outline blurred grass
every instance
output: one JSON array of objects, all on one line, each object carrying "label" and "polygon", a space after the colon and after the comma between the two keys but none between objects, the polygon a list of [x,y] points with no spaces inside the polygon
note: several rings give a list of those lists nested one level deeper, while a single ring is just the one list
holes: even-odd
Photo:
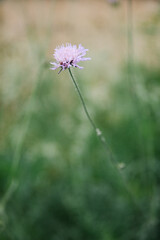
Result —
[{"label": "blurred grass", "polygon": [[[157,3],[140,3],[136,6],[135,17],[135,56],[132,71],[128,72],[128,68],[123,51],[127,46],[121,47],[126,37],[124,26],[120,25],[125,6],[124,2],[115,8],[109,8],[106,2],[105,11],[101,0],[90,9],[88,0],[81,8],[78,1],[66,1],[62,3],[55,1],[42,2],[16,3],[5,1],[0,3],[1,21],[3,36],[0,42],[1,55],[0,60],[1,75],[0,92],[0,219],[0,240],[27,240],[31,239],[78,240],[82,239],[103,240],[159,240],[160,212],[159,172],[160,168],[159,162],[160,150],[159,142],[160,128],[160,116],[159,112],[160,98],[160,90],[159,47],[158,43],[159,33],[159,12]],[[90,111],[97,124],[103,131],[119,163],[121,171],[134,199],[128,194],[122,180],[114,170],[103,148],[89,125],[67,72],[59,74],[50,70],[49,60],[51,51],[59,41],[71,41],[70,38],[76,42],[81,41],[85,46],[90,48],[88,55],[92,57],[92,62],[86,63],[83,71],[78,70],[74,71]],[[70,7],[73,12],[73,17],[78,6],[77,14],[81,14],[85,8],[83,21],[66,22]],[[7,190],[14,178],[15,188],[13,192],[4,199]],[[138,14],[144,7],[143,17],[139,18]],[[98,11],[92,11],[98,8],[102,10],[100,19]],[[77,23],[80,30],[80,34],[75,29]],[[60,20],[57,13],[63,13]],[[112,13],[116,19],[111,20]],[[84,36],[79,37],[82,33],[82,25]],[[54,22],[51,14],[53,9]],[[108,33],[113,36],[107,38]],[[14,165],[14,158],[18,162]]]}]

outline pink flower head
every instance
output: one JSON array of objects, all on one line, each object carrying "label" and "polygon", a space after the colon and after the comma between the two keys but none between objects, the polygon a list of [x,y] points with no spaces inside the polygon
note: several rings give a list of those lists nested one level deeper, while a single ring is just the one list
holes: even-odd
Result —
[{"label": "pink flower head", "polygon": [[63,45],[56,48],[54,53],[53,55],[56,61],[57,62],[52,62],[50,63],[54,66],[50,69],[54,70],[60,67],[61,68],[59,72],[59,74],[62,70],[66,70],[68,68],[73,67],[77,67],[80,69],[84,68],[76,64],[79,63],[77,62],[91,60],[91,58],[85,58],[86,53],[88,50],[89,49],[85,49],[80,43],[78,47],[75,45],[72,46],[69,42],[66,46]]}]

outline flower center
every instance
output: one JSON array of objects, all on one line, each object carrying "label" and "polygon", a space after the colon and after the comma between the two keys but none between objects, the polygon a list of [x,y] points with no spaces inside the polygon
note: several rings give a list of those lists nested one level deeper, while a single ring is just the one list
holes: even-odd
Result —
[{"label": "flower center", "polygon": [[73,67],[73,58],[71,61],[61,62],[60,61],[60,66],[63,66],[65,69],[68,68],[69,65],[72,65]]}]

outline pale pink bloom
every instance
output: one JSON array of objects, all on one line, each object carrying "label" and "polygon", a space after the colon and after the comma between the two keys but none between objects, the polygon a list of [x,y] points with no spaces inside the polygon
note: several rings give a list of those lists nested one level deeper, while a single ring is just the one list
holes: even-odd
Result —
[{"label": "pale pink bloom", "polygon": [[52,62],[50,63],[54,66],[50,69],[54,70],[60,67],[61,68],[59,72],[59,74],[62,70],[66,70],[68,68],[73,67],[77,67],[80,69],[84,68],[80,66],[77,63],[81,61],[84,61],[91,60],[91,58],[85,58],[86,53],[88,50],[89,49],[85,49],[80,43],[78,47],[75,45],[72,46],[70,43],[67,43],[66,46],[63,45],[56,48],[54,53],[53,55],[56,61],[57,62]]}]

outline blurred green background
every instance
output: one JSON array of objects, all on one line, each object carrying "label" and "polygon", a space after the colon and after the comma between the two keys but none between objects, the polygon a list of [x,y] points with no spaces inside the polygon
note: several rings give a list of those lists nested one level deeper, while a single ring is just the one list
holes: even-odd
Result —
[{"label": "blurred green background", "polygon": [[[160,7],[159,2],[150,0],[142,1],[73,0],[9,1],[0,1],[0,104],[0,240],[131,240],[160,240],[160,234],[160,139],[160,66]],[[57,71],[51,71],[49,62],[53,60],[53,52],[55,47],[67,42],[77,44],[81,43],[85,48],[89,48],[87,55],[92,61],[82,63],[84,70],[72,69],[84,96],[89,110],[98,127],[102,130],[113,153],[116,160],[116,169],[111,162],[111,157],[98,140],[85,115],[81,104],[66,70],[58,76]]]}]

